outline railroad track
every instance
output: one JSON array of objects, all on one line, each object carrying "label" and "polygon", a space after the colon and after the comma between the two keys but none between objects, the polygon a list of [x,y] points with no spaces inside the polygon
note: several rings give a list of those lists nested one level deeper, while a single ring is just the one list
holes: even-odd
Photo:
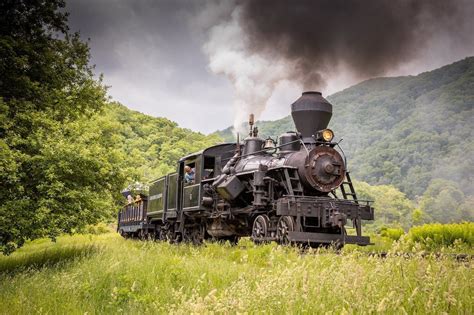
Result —
[{"label": "railroad track", "polygon": [[474,260],[474,255],[470,254],[466,254],[460,253],[462,254],[446,253],[428,253],[430,252],[424,253],[397,253],[377,252],[371,252],[367,255],[374,257],[386,258],[389,257],[401,257],[408,258],[421,257],[423,258],[428,257],[441,258],[448,257],[456,259],[458,261],[469,261]]}]

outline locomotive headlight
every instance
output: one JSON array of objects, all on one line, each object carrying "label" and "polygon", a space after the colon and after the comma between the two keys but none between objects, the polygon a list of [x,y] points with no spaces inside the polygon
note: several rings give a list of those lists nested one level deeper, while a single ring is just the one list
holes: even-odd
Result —
[{"label": "locomotive headlight", "polygon": [[330,142],[334,138],[334,134],[332,130],[328,129],[324,129],[322,132],[322,137],[324,140],[325,141]]}]

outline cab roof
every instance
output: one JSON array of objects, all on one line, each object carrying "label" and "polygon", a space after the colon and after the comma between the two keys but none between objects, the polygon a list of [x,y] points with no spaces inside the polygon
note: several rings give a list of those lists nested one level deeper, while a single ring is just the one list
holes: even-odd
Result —
[{"label": "cab roof", "polygon": [[206,155],[206,153],[212,153],[208,155],[216,155],[215,153],[222,151],[218,149],[224,149],[227,147],[234,146],[235,148],[236,143],[234,142],[225,142],[227,143],[223,143],[215,145],[199,151],[192,153],[183,157],[179,159],[179,162],[182,162],[191,158],[192,158],[196,157],[200,155]]}]

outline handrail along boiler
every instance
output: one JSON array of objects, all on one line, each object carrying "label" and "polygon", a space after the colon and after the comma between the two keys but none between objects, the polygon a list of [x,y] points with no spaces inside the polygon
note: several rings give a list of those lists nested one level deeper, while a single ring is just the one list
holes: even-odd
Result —
[{"label": "handrail along boiler", "polygon": [[[327,127],[332,115],[332,105],[318,92],[304,92],[300,98],[291,105],[291,112],[297,131],[287,132],[279,136],[277,145],[271,138],[264,140],[258,136],[258,129],[254,126],[253,115],[249,119],[250,133],[242,142],[220,144],[181,158],[178,163],[176,172],[155,180],[150,184],[148,197],[141,195],[146,207],[132,222],[127,214],[127,208],[134,209],[129,205],[120,212],[118,230],[123,236],[150,236],[155,238],[199,243],[206,239],[230,240],[234,241],[243,236],[250,236],[254,242],[275,241],[283,244],[294,243],[307,244],[315,246],[333,244],[339,248],[347,243],[366,245],[370,244],[370,238],[362,235],[361,226],[362,220],[374,220],[374,212],[369,201],[358,200],[348,171],[344,154],[337,143],[333,141],[334,133]],[[195,169],[194,182],[186,183],[184,177],[185,165]],[[348,235],[346,228],[349,222],[355,230],[355,235]]]}]

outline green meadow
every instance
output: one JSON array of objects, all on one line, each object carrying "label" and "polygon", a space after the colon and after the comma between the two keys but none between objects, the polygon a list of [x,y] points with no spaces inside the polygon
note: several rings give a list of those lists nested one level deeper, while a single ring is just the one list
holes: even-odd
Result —
[{"label": "green meadow", "polygon": [[296,313],[319,314],[388,313],[403,314],[421,313],[430,314],[474,314],[474,275],[472,258],[460,262],[451,252],[473,247],[439,247],[436,253],[424,250],[419,243],[410,245],[412,254],[408,256],[399,255],[398,250],[406,251],[410,242],[395,242],[385,237],[375,238],[380,250],[382,245],[390,249],[386,258],[367,254],[376,247],[359,248],[348,246],[341,253],[330,250],[303,250],[293,247],[284,247],[274,244],[254,245],[249,239],[242,239],[237,246],[217,243],[208,243],[202,246],[180,245],[149,241],[125,240],[114,233],[61,236],[54,242],[45,239],[33,241],[9,256],[0,256],[0,314],[60,314],[173,313],[178,314],[201,313]]}]

